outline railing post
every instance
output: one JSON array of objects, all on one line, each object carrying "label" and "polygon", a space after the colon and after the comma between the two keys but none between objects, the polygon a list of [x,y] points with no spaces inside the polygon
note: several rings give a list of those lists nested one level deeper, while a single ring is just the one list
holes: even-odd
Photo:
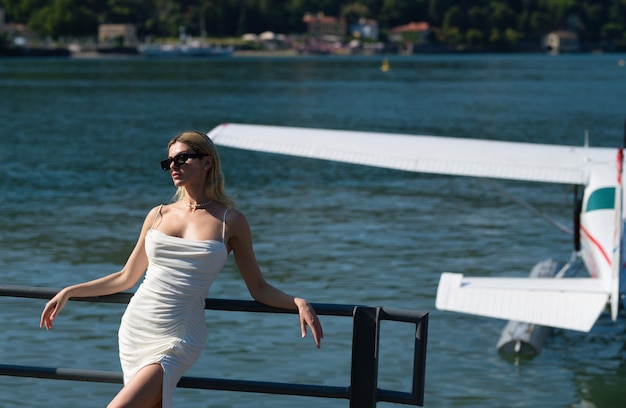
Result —
[{"label": "railing post", "polygon": [[425,375],[426,357],[426,349],[428,326],[428,316],[427,314],[416,326],[414,350],[414,356],[413,381],[412,394],[417,400],[418,406],[424,406],[424,400]]},{"label": "railing post", "polygon": [[350,395],[350,408],[376,408],[377,398],[378,360],[379,322],[379,316],[380,308],[366,307],[356,306],[354,309],[351,376]]}]

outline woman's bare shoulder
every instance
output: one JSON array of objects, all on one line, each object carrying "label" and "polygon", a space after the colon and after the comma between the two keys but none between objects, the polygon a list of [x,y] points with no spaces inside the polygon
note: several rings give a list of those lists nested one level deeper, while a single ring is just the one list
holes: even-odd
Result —
[{"label": "woman's bare shoulder", "polygon": [[168,211],[167,209],[168,205],[160,204],[159,204],[150,209],[146,216],[146,218],[152,218],[158,214],[161,213],[163,213],[163,211]]},{"label": "woman's bare shoulder", "polygon": [[234,238],[236,240],[242,239],[250,236],[251,233],[249,224],[244,214],[240,210],[233,208],[229,208],[228,212],[226,216],[226,227],[230,238]]},{"label": "woman's bare shoulder", "polygon": [[146,216],[144,221],[144,225],[152,225],[159,218],[171,211],[171,204],[159,204],[150,209]]},{"label": "woman's bare shoulder", "polygon": [[247,224],[247,221],[245,215],[240,210],[231,207],[227,209],[226,220],[227,224],[235,226],[238,224],[244,223]]}]

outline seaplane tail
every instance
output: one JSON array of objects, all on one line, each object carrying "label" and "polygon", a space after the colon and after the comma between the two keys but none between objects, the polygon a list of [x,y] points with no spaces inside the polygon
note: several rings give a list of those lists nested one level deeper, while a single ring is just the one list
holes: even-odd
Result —
[{"label": "seaplane tail", "polygon": [[601,280],[593,278],[548,279],[542,278],[469,278],[457,273],[443,273],[440,279],[436,300],[436,309],[515,321],[545,326],[586,332],[590,331],[597,319],[606,307],[611,292]]},{"label": "seaplane tail", "polygon": [[614,223],[615,227],[614,235],[613,256],[611,266],[611,291],[610,308],[612,321],[616,321],[619,310],[619,303],[620,277],[622,270],[626,265],[623,264],[624,234],[624,204],[623,173],[624,149],[620,148],[617,154],[617,164],[616,162],[617,177],[615,199],[615,219]]}]

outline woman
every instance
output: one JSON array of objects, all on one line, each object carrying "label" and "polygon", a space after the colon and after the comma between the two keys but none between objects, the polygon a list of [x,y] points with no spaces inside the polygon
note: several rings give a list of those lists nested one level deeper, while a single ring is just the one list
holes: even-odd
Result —
[{"label": "woman", "polygon": [[168,159],[161,161],[162,170],[169,171],[177,191],[173,203],[153,208],[146,217],[138,241],[127,262],[120,271],[98,279],[64,288],[47,303],[41,315],[40,326],[51,330],[54,320],[70,298],[100,296],[127,290],[133,287],[145,273],[145,277],[130,302],[123,316],[118,334],[120,359],[124,375],[124,386],[108,407],[171,407],[173,390],[185,371],[198,359],[206,341],[206,326],[204,318],[204,300],[211,284],[223,266],[229,253],[233,252],[237,265],[251,295],[257,301],[274,307],[298,310],[303,338],[309,325],[318,348],[323,337],[323,330],[314,310],[306,300],[288,295],[266,282],[255,259],[249,225],[244,215],[233,207],[233,202],[225,193],[219,157],[215,146],[205,134],[193,130],[177,134],[168,144]]}]

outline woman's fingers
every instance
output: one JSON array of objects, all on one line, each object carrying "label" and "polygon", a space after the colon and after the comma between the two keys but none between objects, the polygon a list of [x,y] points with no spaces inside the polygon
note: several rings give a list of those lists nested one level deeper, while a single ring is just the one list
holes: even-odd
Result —
[{"label": "woman's fingers", "polygon": [[321,344],[321,340],[324,336],[323,335],[323,330],[320,322],[316,314],[315,315],[313,311],[313,315],[309,315],[306,317],[301,317],[301,325],[302,337],[305,337],[307,333],[306,326],[309,326],[313,335],[316,345],[319,348]]},{"label": "woman's fingers", "polygon": [[47,329],[51,329],[53,325],[53,321],[64,306],[67,300],[58,294],[54,297],[47,303],[42,312],[40,320],[40,327],[44,327]]},{"label": "woman's fingers", "polygon": [[56,303],[50,304],[52,303],[48,303],[44,309],[41,316],[40,323],[40,327],[44,327],[47,329],[51,329],[52,327],[52,323],[54,319],[54,312],[56,307]]}]

